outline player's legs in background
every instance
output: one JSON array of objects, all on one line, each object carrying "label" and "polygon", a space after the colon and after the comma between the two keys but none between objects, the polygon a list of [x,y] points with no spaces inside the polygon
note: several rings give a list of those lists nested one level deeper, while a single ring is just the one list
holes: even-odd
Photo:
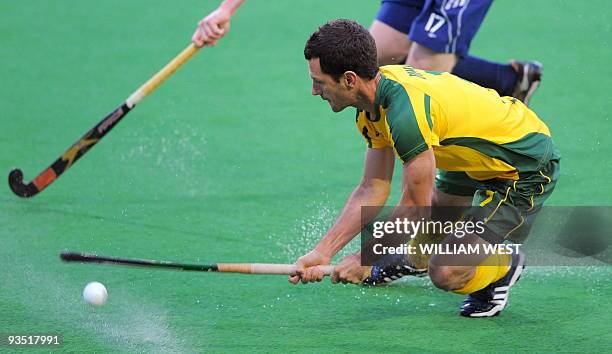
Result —
[{"label": "player's legs in background", "polygon": [[493,88],[502,96],[514,96],[528,105],[531,97],[541,82],[543,68],[542,64],[536,61],[512,61],[508,64],[502,64],[468,55],[464,57],[460,57],[452,72],[454,74],[485,87]]},{"label": "player's legs in background", "polygon": [[378,62],[381,65],[399,64],[405,62],[408,53],[412,44],[405,33],[399,31],[390,26],[385,23],[375,19],[369,29],[376,42]]},{"label": "player's legs in background", "polygon": [[493,0],[424,0],[423,10],[412,24],[409,35],[410,39],[415,42],[411,48],[407,60],[408,64],[418,68],[442,71],[449,71],[458,76],[482,86],[495,89],[501,96],[513,96],[527,102],[540,83],[542,66],[537,62],[514,62],[506,64],[497,63],[469,55],[469,47]]},{"label": "player's legs in background", "polygon": [[419,69],[449,72],[453,69],[458,60],[456,54],[452,53],[448,53],[438,52],[423,45],[415,42],[412,47],[406,62],[409,65]]},{"label": "player's legs in background", "polygon": [[379,65],[404,64],[413,43],[408,37],[411,26],[417,16],[421,13],[422,9],[423,0],[415,0],[391,1],[383,0],[374,20],[370,28],[370,32],[376,41],[378,59]]}]

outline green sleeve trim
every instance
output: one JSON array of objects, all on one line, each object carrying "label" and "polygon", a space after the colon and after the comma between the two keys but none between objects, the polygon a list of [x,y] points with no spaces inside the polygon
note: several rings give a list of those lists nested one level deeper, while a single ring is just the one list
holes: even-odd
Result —
[{"label": "green sleeve trim", "polygon": [[415,157],[423,152],[427,151],[429,148],[427,144],[423,142],[423,143],[415,147],[410,151],[402,155],[400,155],[400,159],[401,159],[403,163],[409,162],[411,160]]},{"label": "green sleeve trim", "polygon": [[403,162],[407,162],[419,153],[427,150],[428,146],[419,128],[416,115],[408,94],[402,85],[397,84],[387,88],[384,96],[381,100],[382,106],[387,109],[386,117],[390,132],[397,155],[401,158]]},{"label": "green sleeve trim", "polygon": [[430,96],[426,94],[424,96],[424,105],[425,113],[429,128],[430,128],[431,131],[433,129],[433,125],[431,116],[430,111]]}]

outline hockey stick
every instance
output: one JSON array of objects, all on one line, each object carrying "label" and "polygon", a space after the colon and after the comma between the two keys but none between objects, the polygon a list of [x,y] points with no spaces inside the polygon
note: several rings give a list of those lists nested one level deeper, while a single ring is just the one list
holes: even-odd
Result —
[{"label": "hockey stick", "polygon": [[81,157],[98,142],[137,104],[144,98],[152,92],[166,79],[185,63],[197,52],[198,48],[195,45],[191,44],[137,90],[130,95],[128,99],[103,119],[74,144],[60,157],[30,182],[26,185],[23,181],[23,172],[19,169],[15,169],[10,172],[8,179],[11,190],[18,196],[25,198],[31,197],[43,190],[76,162]]},{"label": "hockey stick", "polygon": [[[289,264],[273,264],[251,263],[225,263],[203,264],[187,264],[156,260],[130,259],[100,256],[86,253],[68,252],[61,252],[60,257],[63,261],[70,262],[93,263],[109,264],[133,266],[148,267],[188,271],[238,273],[249,274],[289,275],[296,275],[295,265]],[[326,275],[332,275],[334,267],[330,265],[325,266],[320,266]]]}]

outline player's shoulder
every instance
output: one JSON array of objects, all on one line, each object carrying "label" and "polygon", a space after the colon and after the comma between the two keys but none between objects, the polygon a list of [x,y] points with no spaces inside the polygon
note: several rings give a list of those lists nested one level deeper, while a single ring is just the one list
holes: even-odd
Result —
[{"label": "player's shoulder", "polygon": [[417,69],[408,65],[386,65],[379,68],[380,73],[386,78],[401,85],[405,85],[419,87],[423,88],[432,85],[439,85],[444,82],[456,80],[458,78],[447,72]]},{"label": "player's shoulder", "polygon": [[391,118],[395,117],[399,118],[414,114],[413,102],[420,101],[425,94],[424,88],[412,82],[409,76],[401,73],[406,71],[404,66],[392,66],[382,67],[381,74],[381,79],[377,88],[376,103],[377,107],[381,107],[386,112],[387,118]]},{"label": "player's shoulder", "polygon": [[408,93],[405,87],[404,88],[405,81],[402,81],[398,71],[397,73],[398,68],[401,69],[401,66],[388,66],[386,67],[381,67],[381,75],[380,80],[377,86],[376,99],[376,105],[386,109],[393,104],[397,102],[408,98]]},{"label": "player's shoulder", "polygon": [[452,80],[453,75],[448,73],[416,69],[407,65],[390,65],[380,67],[381,79],[379,86],[380,95],[383,106],[387,106],[392,103],[397,99],[401,100],[414,95],[421,96],[425,94],[430,95],[435,95],[440,86],[444,86],[447,80]]}]

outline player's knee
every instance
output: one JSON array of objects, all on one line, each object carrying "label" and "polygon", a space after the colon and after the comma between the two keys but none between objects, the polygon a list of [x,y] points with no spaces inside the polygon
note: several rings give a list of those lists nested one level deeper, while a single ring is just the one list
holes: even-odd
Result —
[{"label": "player's knee", "polygon": [[470,279],[464,267],[450,266],[442,266],[433,264],[429,263],[428,273],[433,284],[440,289],[447,291],[459,289],[464,286],[465,282]]},{"label": "player's knee", "polygon": [[379,65],[390,65],[401,64],[406,61],[408,53],[408,49],[403,48],[387,41],[377,41],[377,59]]},{"label": "player's knee", "polygon": [[452,277],[452,272],[449,267],[441,266],[437,266],[430,264],[428,268],[428,274],[432,282],[437,288],[448,291],[450,290],[450,280]]},{"label": "player's knee", "polygon": [[406,63],[415,68],[424,70],[443,71],[450,72],[454,66],[457,60],[456,55],[449,53],[438,53],[430,49],[423,46],[416,46],[411,51],[407,59]]},{"label": "player's knee", "polygon": [[431,57],[427,56],[420,56],[410,55],[407,59],[407,64],[415,68],[419,69],[428,70],[432,70],[433,67]]},{"label": "player's knee", "polygon": [[372,24],[369,30],[376,42],[378,62],[380,65],[401,64],[405,62],[411,47],[412,42],[408,39],[407,35],[380,21],[375,20]]}]

